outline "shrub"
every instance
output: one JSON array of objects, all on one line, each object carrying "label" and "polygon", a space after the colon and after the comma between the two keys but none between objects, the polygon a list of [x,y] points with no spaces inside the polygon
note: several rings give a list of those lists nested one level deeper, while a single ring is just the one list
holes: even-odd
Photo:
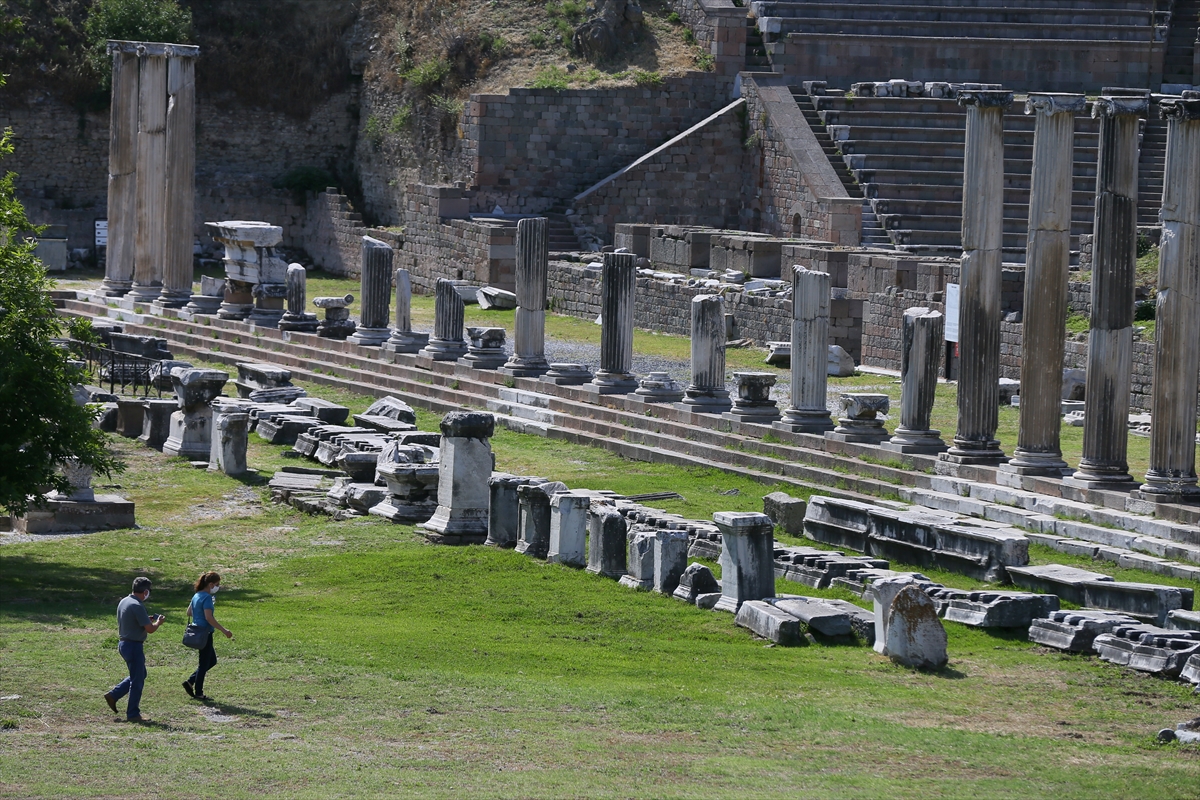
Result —
[{"label": "shrub", "polygon": [[684,40],[687,44],[694,45],[697,41],[695,35],[691,29],[684,29],[682,36]]},{"label": "shrub", "polygon": [[412,112],[412,107],[407,105],[401,107],[391,118],[388,125],[388,132],[394,135],[398,135],[409,128],[411,124]]},{"label": "shrub", "polygon": [[566,71],[563,68],[555,66],[548,66],[539,69],[530,84],[530,88],[542,89],[565,90],[568,86],[568,79]]},{"label": "shrub", "polygon": [[96,0],[83,24],[89,51],[89,62],[98,74],[108,76],[110,72],[110,62],[106,49],[107,39],[179,43],[186,43],[191,39],[192,17],[191,11],[180,7],[175,0]]},{"label": "shrub", "polygon": [[443,59],[432,59],[416,66],[406,72],[403,76],[405,80],[421,91],[428,92],[438,88],[450,73],[450,64]]},{"label": "shrub", "polygon": [[666,18],[667,22],[677,25],[682,23],[682,19],[677,11],[672,11]]},{"label": "shrub", "polygon": [[713,55],[709,53],[698,53],[695,59],[695,64],[698,69],[705,72],[712,72],[715,68],[715,60]]},{"label": "shrub", "polygon": [[547,42],[547,38],[544,32],[539,30],[532,33],[529,37],[529,44],[533,47],[539,49],[544,48]]},{"label": "shrub", "polygon": [[663,82],[662,76],[657,71],[647,71],[636,69],[631,72],[636,86],[650,88],[657,88],[661,86]]},{"label": "shrub", "polygon": [[384,136],[383,124],[377,116],[372,115],[367,120],[364,126],[364,135],[368,142],[377,150],[383,142]]}]

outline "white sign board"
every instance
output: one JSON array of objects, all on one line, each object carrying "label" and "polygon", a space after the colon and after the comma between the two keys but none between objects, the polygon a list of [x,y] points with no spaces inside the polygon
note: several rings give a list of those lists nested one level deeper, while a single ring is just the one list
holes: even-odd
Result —
[{"label": "white sign board", "polygon": [[958,343],[959,339],[959,303],[960,285],[951,283],[947,283],[945,287],[945,341]]},{"label": "white sign board", "polygon": [[105,219],[95,219],[95,247],[106,247],[108,235],[108,221]]}]

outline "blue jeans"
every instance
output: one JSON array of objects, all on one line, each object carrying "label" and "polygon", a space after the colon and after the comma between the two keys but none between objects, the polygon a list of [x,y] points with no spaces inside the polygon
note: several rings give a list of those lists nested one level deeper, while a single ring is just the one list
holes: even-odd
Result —
[{"label": "blue jeans", "polygon": [[140,707],[140,701],[147,673],[146,668],[143,641],[119,641],[118,651],[127,664],[129,675],[110,691],[116,701],[128,694],[127,719],[134,719],[141,716]]}]

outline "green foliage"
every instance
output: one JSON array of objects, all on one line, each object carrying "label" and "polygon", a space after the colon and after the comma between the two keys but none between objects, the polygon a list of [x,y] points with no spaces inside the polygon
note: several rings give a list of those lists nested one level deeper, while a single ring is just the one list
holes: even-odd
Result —
[{"label": "green foliage", "polygon": [[682,36],[685,42],[690,45],[695,45],[697,41],[695,35],[691,29],[684,29]]},{"label": "green foliage", "polygon": [[712,54],[705,52],[701,52],[696,55],[695,64],[698,69],[705,72],[712,72],[715,68],[715,59]]},{"label": "green foliage", "polygon": [[575,0],[562,0],[558,2],[546,2],[545,9],[552,28],[560,39],[564,46],[569,47],[576,26],[583,21],[586,10],[586,3]]},{"label": "green foliage", "polygon": [[298,197],[302,197],[308,192],[322,192],[328,187],[336,184],[336,179],[329,171],[322,168],[311,166],[303,166],[294,168],[272,182],[274,187],[288,190]]},{"label": "green foliage", "polygon": [[372,146],[376,149],[380,147],[384,139],[384,126],[379,117],[372,115],[367,119],[363,131],[365,137]]},{"label": "green foliage", "polygon": [[[105,435],[92,427],[95,410],[75,404],[71,387],[82,375],[68,364],[68,352],[53,341],[64,333],[48,293],[52,285],[34,253],[34,244],[16,232],[35,230],[15,196],[13,173],[0,177],[0,505],[7,513],[19,515],[27,511],[29,500],[49,487],[64,491],[69,489],[65,477],[56,472],[57,464],[72,457],[104,474],[121,469],[121,462],[107,451]],[[11,128],[0,135],[0,157],[12,154]]]},{"label": "green foliage", "polygon": [[394,135],[399,135],[410,127],[412,119],[412,106],[405,105],[398,109],[389,122],[388,127],[388,132]]},{"label": "green foliage", "polygon": [[404,79],[415,88],[423,92],[429,92],[439,88],[450,73],[450,65],[445,59],[431,59],[415,66],[403,75]]},{"label": "green foliage", "polygon": [[537,49],[541,49],[545,47],[547,43],[547,38],[545,33],[539,30],[530,34],[528,41],[531,46]]},{"label": "green foliage", "polygon": [[175,0],[96,0],[83,26],[88,44],[88,59],[97,74],[105,75],[109,73],[110,63],[105,44],[109,39],[178,43],[190,42],[192,23],[191,11],[180,7]]},{"label": "green foliage", "polygon": [[444,117],[456,120],[460,117],[463,111],[465,104],[463,100],[440,95],[430,98],[430,104],[436,109],[442,113]]},{"label": "green foliage", "polygon": [[509,51],[509,45],[502,35],[485,32],[480,33],[478,37],[481,51],[485,54],[497,58],[502,57]]},{"label": "green foliage", "polygon": [[672,11],[667,15],[666,20],[669,23],[676,25],[682,24],[682,19],[677,11]]},{"label": "green foliage", "polygon": [[565,90],[568,86],[568,75],[563,68],[555,66],[548,66],[539,69],[530,83],[530,88],[542,89]]},{"label": "green foliage", "polygon": [[630,72],[636,86],[647,88],[659,88],[663,82],[662,76],[657,71],[647,71],[639,69],[635,69]]}]

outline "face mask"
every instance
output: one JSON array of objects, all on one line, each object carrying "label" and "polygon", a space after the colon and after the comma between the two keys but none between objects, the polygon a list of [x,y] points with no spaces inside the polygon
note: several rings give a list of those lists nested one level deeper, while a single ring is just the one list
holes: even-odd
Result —
[{"label": "face mask", "polygon": [[214,595],[218,593],[219,589],[219,585],[213,585],[209,590],[212,595]]}]

